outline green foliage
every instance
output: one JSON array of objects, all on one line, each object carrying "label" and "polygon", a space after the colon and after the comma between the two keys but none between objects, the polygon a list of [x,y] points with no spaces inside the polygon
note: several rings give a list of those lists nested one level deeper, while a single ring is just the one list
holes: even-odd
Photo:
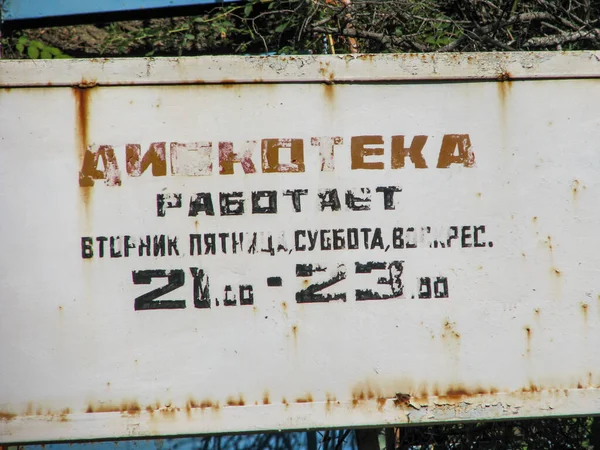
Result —
[{"label": "green foliage", "polygon": [[449,44],[450,42],[459,37],[462,33],[460,29],[448,18],[442,16],[427,23],[424,31],[423,32],[423,42],[434,49],[437,49]]},{"label": "green foliage", "polygon": [[439,449],[474,449],[535,450],[582,450],[595,448],[590,441],[594,434],[593,429],[594,419],[590,417],[560,418],[529,420],[505,421],[489,421],[459,424],[454,424],[431,426],[416,426],[401,428],[399,445],[400,449],[426,448],[434,450]]},{"label": "green foliage", "polygon": [[47,45],[40,41],[39,40],[29,39],[25,36],[20,36],[15,43],[14,47],[20,56],[25,56],[30,59],[61,59],[69,58],[71,57],[61,52],[61,50],[55,47]]},{"label": "green foliage", "polygon": [[214,7],[207,7],[195,16],[178,17],[69,27],[23,30],[21,37],[4,39],[5,57],[52,58],[64,57],[64,52],[76,56],[171,56],[213,54],[300,54],[347,53],[357,50],[363,53],[394,52],[558,50],[600,49],[600,1],[537,0],[353,0],[349,2],[340,0],[248,0],[242,3],[227,3]]}]

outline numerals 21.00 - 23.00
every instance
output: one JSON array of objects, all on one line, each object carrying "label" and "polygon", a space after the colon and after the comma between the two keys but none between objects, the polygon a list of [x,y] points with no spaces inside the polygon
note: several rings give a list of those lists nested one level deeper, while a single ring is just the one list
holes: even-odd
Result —
[{"label": "numerals 21.00 - 23.00", "polygon": [[[347,279],[348,271],[343,263],[329,269],[325,266],[316,264],[296,264],[296,278],[303,278],[303,286],[295,294],[296,303],[322,303],[338,300],[347,301],[348,293],[342,290],[340,283]],[[371,287],[366,286],[361,283],[361,287],[354,289],[354,297],[356,301],[397,299],[404,298],[405,289],[402,279],[405,261],[379,262],[372,261],[363,263],[355,262],[354,276],[373,273],[382,275],[377,278],[375,285]],[[186,272],[181,269],[155,269],[132,271],[132,280],[135,285],[147,285],[157,278],[166,278],[168,283],[135,298],[134,303],[135,310],[175,309],[185,309],[187,305],[186,299],[162,299],[163,296],[185,285]],[[216,306],[254,305],[254,286],[250,284],[240,284],[235,288],[231,285],[225,285],[220,298],[211,297],[210,279],[203,269],[192,267],[188,269],[193,280],[192,295],[194,307],[204,309]],[[447,277],[419,277],[418,282],[418,292],[410,298],[448,298],[449,293]],[[269,287],[282,287],[282,279],[278,277],[269,277],[266,282]]]}]

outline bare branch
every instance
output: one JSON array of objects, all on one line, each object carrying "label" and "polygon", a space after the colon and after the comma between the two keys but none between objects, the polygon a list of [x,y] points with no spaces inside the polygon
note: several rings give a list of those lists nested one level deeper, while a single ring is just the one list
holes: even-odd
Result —
[{"label": "bare branch", "polygon": [[496,48],[506,51],[516,51],[516,49],[515,48],[501,42],[490,36],[485,35],[480,38],[482,41],[490,44]]},{"label": "bare branch", "polygon": [[465,34],[463,34],[455,40],[437,50],[437,52],[451,52],[458,48],[463,42],[467,40],[468,36]]},{"label": "bare branch", "polygon": [[541,24],[559,33],[565,33],[565,31],[554,25],[546,21],[541,21]]},{"label": "bare branch", "polygon": [[[469,33],[469,36],[466,33],[447,45],[439,49],[438,52],[449,52],[454,50],[464,43],[467,38],[468,37],[472,37],[482,41],[486,41],[498,48],[510,51],[516,50],[511,46],[500,42],[490,36],[485,36],[493,30],[496,24],[492,24],[476,28]],[[516,15],[499,24],[499,27],[506,27],[521,22],[529,22],[539,20],[552,20],[555,18],[552,14],[544,12],[531,12]],[[553,42],[555,46],[558,43],[571,42],[568,40],[558,42]],[[553,45],[553,44],[541,44],[538,46]],[[530,46],[534,46],[536,44],[529,44]],[[573,40],[579,40],[581,37]]]},{"label": "bare branch", "polygon": [[339,35],[349,37],[359,37],[371,39],[379,42],[384,45],[386,49],[391,50],[391,41],[390,37],[385,35],[381,33],[377,33],[361,30],[351,29],[347,28],[340,30],[335,28],[329,27],[311,27],[312,31],[320,33],[329,34]]},{"label": "bare branch", "polygon": [[429,50],[427,46],[405,36],[403,37],[392,37],[384,34],[362,30],[347,28],[341,30],[339,29],[328,27],[311,27],[312,31],[320,33],[340,35],[348,37],[359,37],[374,40],[382,44],[387,50],[392,50],[392,44],[399,45],[404,43],[410,45],[419,51],[424,52]]},{"label": "bare branch", "polygon": [[569,33],[564,33],[559,35],[555,35],[540,37],[533,37],[524,43],[524,47],[542,47],[560,45],[570,42],[574,42],[580,40],[584,40],[588,39],[593,40],[600,39],[600,29],[594,29],[590,31],[585,30]]}]

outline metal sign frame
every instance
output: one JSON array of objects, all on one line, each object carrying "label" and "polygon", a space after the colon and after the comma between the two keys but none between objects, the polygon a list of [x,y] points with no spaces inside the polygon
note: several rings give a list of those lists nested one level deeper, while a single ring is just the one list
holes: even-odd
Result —
[{"label": "metal sign frame", "polygon": [[[111,399],[104,401],[100,393],[90,391],[88,398],[76,399],[85,406],[61,405],[61,399],[48,392],[45,398],[31,398],[29,405],[23,406],[21,397],[13,402],[13,391],[0,387],[0,443],[398,425],[405,424],[600,414],[600,355],[594,343],[600,332],[600,287],[594,277],[600,268],[593,257],[582,255],[581,268],[574,262],[578,257],[571,248],[583,253],[587,247],[579,241],[578,233],[586,236],[595,219],[589,212],[599,185],[593,178],[598,164],[593,159],[593,133],[599,131],[598,116],[590,119],[577,128],[583,137],[578,148],[577,160],[563,168],[558,160],[561,149],[548,150],[547,154],[536,148],[530,150],[541,158],[536,164],[550,169],[531,186],[545,185],[549,178],[554,189],[567,187],[570,197],[532,206],[532,218],[526,217],[533,228],[541,219],[535,211],[551,211],[553,203],[563,207],[561,217],[575,228],[575,235],[563,231],[551,218],[547,228],[559,234],[552,239],[545,229],[523,238],[501,233],[503,228],[497,227],[494,241],[477,242],[486,229],[479,227],[460,230],[461,236],[453,236],[463,247],[483,247],[489,258],[485,260],[493,266],[495,250],[511,263],[504,266],[506,270],[515,270],[516,257],[525,259],[530,252],[539,258],[530,266],[523,262],[523,271],[537,273],[541,279],[536,281],[520,280],[508,302],[498,300],[490,289],[502,275],[482,274],[478,288],[489,296],[472,310],[464,302],[457,306],[448,302],[430,317],[423,315],[421,332],[417,323],[403,324],[417,336],[431,332],[431,340],[439,343],[439,353],[424,356],[409,353],[415,364],[427,365],[431,358],[439,358],[438,368],[443,382],[426,385],[423,380],[403,378],[401,372],[408,370],[419,373],[406,359],[383,367],[366,367],[370,375],[342,387],[342,394],[308,390],[309,383],[278,380],[270,391],[240,392],[234,382],[229,397],[195,397],[192,393],[187,399],[157,398],[166,386],[157,386],[156,403],[137,400],[135,378],[128,378],[124,384],[130,389],[120,403],[114,401],[108,385],[105,394]],[[502,123],[498,139],[510,134],[532,117],[520,119],[514,102],[520,95],[539,95],[531,98],[543,101],[539,94],[525,94],[537,85],[563,100],[568,114],[575,114],[576,105],[569,103],[570,88],[586,102],[579,113],[598,112],[594,105],[600,104],[600,52],[489,53],[489,54],[401,54],[378,55],[282,56],[282,57],[199,57],[199,58],[93,59],[94,60],[0,61],[0,121],[10,125],[0,128],[0,180],[6,180],[0,193],[0,203],[7,212],[5,224],[10,224],[14,236],[1,241],[8,247],[20,239],[19,230],[28,231],[15,199],[23,199],[21,192],[30,173],[17,163],[24,163],[19,153],[32,151],[31,144],[18,144],[20,138],[29,140],[22,117],[41,117],[41,110],[50,106],[46,101],[58,92],[69,91],[72,109],[64,112],[64,126],[76,129],[71,141],[84,144],[83,153],[77,153],[78,186],[72,187],[87,205],[80,219],[90,229],[90,224],[84,220],[92,208],[83,192],[91,180],[103,188],[118,184],[107,177],[112,156],[99,147],[97,113],[109,117],[111,103],[103,100],[102,94],[131,96],[131,104],[143,103],[147,93],[178,91],[178,102],[202,92],[209,98],[224,91],[236,109],[248,99],[265,99],[265,109],[276,108],[274,100],[288,101],[287,120],[293,120],[293,106],[309,99],[318,105],[330,105],[336,113],[328,117],[331,123],[343,121],[344,110],[335,102],[356,102],[356,96],[347,92],[358,92],[362,87],[384,99],[383,88],[406,94],[437,85],[471,96],[469,90],[495,96],[494,104],[489,106]],[[11,363],[0,365],[0,378],[18,390],[17,375],[22,366],[28,368],[27,349],[31,349],[31,357],[50,362],[59,360],[81,369],[97,363],[93,358],[79,366],[69,355],[39,352],[28,346],[37,342],[26,330],[32,326],[49,327],[53,318],[35,315],[33,319],[24,313],[31,289],[15,284],[9,276],[0,277],[0,359]],[[491,174],[502,173],[510,182],[519,183],[534,170],[526,164],[526,172],[512,174],[508,169],[517,148],[516,140],[499,143],[496,151],[511,149],[514,154],[497,156],[502,163],[487,165],[481,149],[476,150],[479,169],[473,169],[469,138],[441,130],[440,139],[443,142],[437,164],[429,162],[429,167],[441,170],[453,163],[460,165],[454,178],[449,176],[443,180],[459,178],[470,170],[481,170],[486,175],[476,181],[482,188],[466,203],[455,203],[462,213],[469,209],[491,211],[489,206],[475,202],[487,194],[491,200],[504,205],[502,223],[521,219],[508,205],[514,198],[503,198],[500,190],[485,190]],[[307,323],[291,323],[284,340],[292,351],[300,351],[304,356],[290,356],[299,372],[302,368],[299,364],[311,354],[319,355],[320,367],[328,367],[319,353],[321,349],[311,338],[322,332],[316,325],[326,324],[329,312],[323,309],[318,319],[302,305],[294,309],[290,303],[293,299],[286,299],[276,308],[272,305],[253,314],[266,324],[267,316],[275,317],[272,327],[286,327],[291,317],[296,321],[308,314]],[[364,317],[365,323],[357,325],[356,331],[372,344],[379,342],[369,353],[360,344],[354,354],[368,361],[371,353],[381,352],[381,361],[403,354],[394,341],[387,348],[381,348],[386,342],[378,341],[378,336],[385,336],[384,326],[391,325],[389,314],[370,306],[370,313],[363,316],[357,311],[354,319]],[[478,340],[486,333],[486,343],[498,343],[506,339],[506,348],[523,353],[506,361],[522,361],[517,367],[498,367],[487,373],[487,367],[462,366],[475,355],[490,357],[488,349],[478,347]],[[126,189],[127,182],[152,183],[148,160],[129,159],[126,179],[123,167],[123,186],[114,189]],[[301,172],[295,159],[293,143],[281,141],[278,145],[292,150],[292,162],[274,164],[269,160],[269,142],[263,144],[262,172]],[[381,153],[361,143],[363,153],[353,160],[353,169],[376,169],[374,161]],[[85,258],[97,257],[81,229],[75,247],[84,266]],[[553,365],[553,351],[572,358],[570,369],[562,366],[555,379],[547,372]],[[45,142],[44,134],[57,135],[51,127],[37,123],[30,133],[32,142]],[[492,381],[500,370],[515,370],[514,378],[497,388]],[[158,215],[161,215],[161,206],[174,211],[181,206],[176,199],[163,197],[158,204]],[[382,190],[382,211],[394,209],[392,190]],[[456,268],[457,273],[480,270],[457,250],[457,260],[469,268]],[[70,306],[57,305],[58,323],[69,323]],[[296,277],[308,278],[319,268],[296,265]],[[540,290],[540,283],[549,284],[555,297],[540,297],[528,288]],[[4,255],[14,259],[1,266],[7,273],[20,265],[18,253]],[[56,365],[44,369],[55,383],[60,381],[53,374],[61,374],[63,369]],[[543,258],[550,258],[550,271],[535,272]],[[281,287],[281,277],[270,277],[266,281],[269,288]],[[396,377],[380,383],[381,372],[397,370]],[[356,266],[359,273],[381,269],[376,264]],[[488,315],[497,313],[506,329],[495,329],[494,321]],[[292,94],[296,88],[307,94],[290,100],[277,95]],[[270,342],[259,328],[251,328],[265,346]],[[123,350],[123,359],[114,354],[114,364],[125,364],[124,360],[133,356]],[[54,178],[35,168],[33,174],[46,182]],[[258,212],[269,212],[259,198],[252,204]],[[564,126],[556,139],[569,131],[566,118],[555,117]],[[137,319],[127,333],[145,332]],[[64,380],[63,388],[73,382],[74,387],[81,373],[72,372],[72,380]],[[446,140],[452,141],[452,151],[441,158]],[[98,195],[104,206],[107,198],[119,201],[112,193]],[[196,176],[183,164],[171,172],[178,175],[177,170]],[[356,195],[346,202],[354,205],[366,202]],[[146,373],[142,374],[148,393],[153,386]],[[252,312],[247,318],[238,312],[240,323],[251,323]],[[158,154],[160,147],[148,147],[149,158]],[[475,382],[469,371],[481,372],[481,382]],[[169,99],[166,108],[173,112],[178,103]],[[411,162],[419,169],[418,155],[410,153]],[[441,330],[434,330],[428,321],[433,316]],[[23,373],[23,380],[37,379],[37,374]],[[46,343],[55,342],[54,333],[43,338]],[[86,157],[96,165],[93,170],[86,168]],[[104,159],[104,173],[98,169],[98,159]],[[170,152],[182,151],[179,144],[171,145]],[[292,394],[275,396],[274,393],[289,389]],[[127,149],[134,158],[136,147],[132,143]],[[220,117],[228,117],[226,108],[219,110]],[[71,136],[73,129],[63,129],[59,132]],[[492,360],[500,363],[503,359],[500,352]],[[47,303],[54,305],[56,297],[48,296]],[[310,342],[309,348],[301,349],[302,342]],[[356,341],[357,337],[349,334],[344,338]],[[98,349],[102,349],[102,337],[98,337]],[[571,348],[573,342],[579,343],[581,349]],[[50,147],[49,151],[60,153],[63,150]],[[123,205],[120,213],[125,217],[127,209]],[[159,109],[159,101],[152,103],[152,108]],[[51,193],[56,188],[50,183],[47,188]],[[262,273],[258,264],[253,269],[256,273]],[[495,126],[487,121],[481,127]],[[576,281],[586,285],[574,288]],[[378,243],[370,240],[371,250]],[[294,391],[308,386],[301,394]],[[154,326],[162,326],[160,321],[152,322]],[[180,164],[171,157],[171,165]],[[22,97],[26,102],[11,100]],[[361,290],[361,295],[374,295]],[[46,216],[50,224],[55,218]],[[243,117],[249,117],[250,107]],[[244,298],[240,286],[240,301]],[[129,325],[119,322],[126,330]],[[281,366],[268,369],[278,371]]]}]

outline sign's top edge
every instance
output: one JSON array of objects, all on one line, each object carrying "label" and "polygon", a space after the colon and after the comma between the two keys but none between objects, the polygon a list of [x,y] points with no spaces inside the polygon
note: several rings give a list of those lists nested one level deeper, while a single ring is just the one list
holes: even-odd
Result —
[{"label": "sign's top edge", "polygon": [[0,87],[77,86],[81,87],[139,85],[262,83],[335,83],[387,81],[392,82],[440,81],[463,81],[595,78],[600,78],[600,51],[580,51],[576,52],[513,52],[479,53],[381,54],[272,56],[220,56],[141,58],[110,58],[51,60],[0,60]]}]

